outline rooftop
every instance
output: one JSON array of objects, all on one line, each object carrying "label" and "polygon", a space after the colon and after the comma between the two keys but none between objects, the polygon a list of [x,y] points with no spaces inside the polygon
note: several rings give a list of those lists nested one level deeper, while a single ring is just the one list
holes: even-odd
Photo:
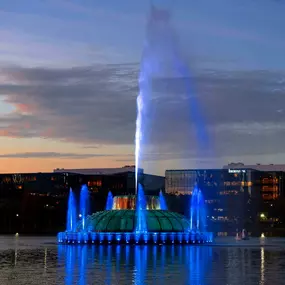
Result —
[{"label": "rooftop", "polygon": [[[135,166],[123,166],[125,167],[115,168],[97,168],[77,169],[68,169],[60,168],[54,169],[54,173],[72,173],[86,175],[109,175],[122,173],[129,172],[135,172]],[[143,169],[139,169],[139,172],[143,173]]]}]

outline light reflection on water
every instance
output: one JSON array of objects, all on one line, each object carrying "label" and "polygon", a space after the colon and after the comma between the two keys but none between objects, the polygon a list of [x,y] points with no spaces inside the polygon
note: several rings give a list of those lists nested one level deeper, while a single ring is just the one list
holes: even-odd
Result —
[{"label": "light reflection on water", "polygon": [[285,276],[285,240],[268,240],[262,244],[257,240],[244,243],[236,243],[231,240],[225,240],[213,246],[183,246],[179,245],[173,246],[92,246],[77,246],[55,245],[54,239],[34,238],[20,238],[16,240],[0,237],[0,285],[13,284],[64,284],[68,285],[75,284],[83,285],[88,284],[161,284],[165,285],[184,284],[198,285],[223,284],[283,284]]}]

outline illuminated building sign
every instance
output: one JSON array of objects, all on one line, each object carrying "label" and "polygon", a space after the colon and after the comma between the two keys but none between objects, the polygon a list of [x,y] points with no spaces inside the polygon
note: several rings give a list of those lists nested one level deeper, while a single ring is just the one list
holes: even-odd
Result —
[{"label": "illuminated building sign", "polygon": [[246,170],[234,169],[230,169],[229,168],[228,173],[246,173]]}]

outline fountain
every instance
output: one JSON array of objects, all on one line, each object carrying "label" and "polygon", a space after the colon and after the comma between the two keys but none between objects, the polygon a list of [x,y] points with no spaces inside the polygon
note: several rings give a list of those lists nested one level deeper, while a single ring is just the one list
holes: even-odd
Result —
[{"label": "fountain", "polygon": [[[68,224],[67,231],[58,233],[58,242],[65,244],[133,244],[190,244],[211,243],[213,240],[213,233],[205,231],[206,227],[205,205],[202,193],[196,186],[191,201],[191,216],[190,220],[182,215],[168,210],[162,193],[158,196],[145,196],[144,190],[141,184],[138,184],[138,192],[136,196],[131,195],[115,196],[113,205],[110,209],[111,193],[109,193],[106,205],[106,210],[97,212],[87,216],[87,207],[81,207],[82,218],[76,226],[72,217],[76,218],[75,211],[75,203],[72,191],[71,190],[69,201],[70,206],[68,212]],[[88,193],[87,187],[83,186],[81,192],[81,200],[86,202],[84,205],[87,205]],[[69,221],[73,221],[71,227]]]},{"label": "fountain", "polygon": [[67,224],[66,231],[71,232],[75,232],[77,224],[76,204],[76,201],[74,195],[74,194],[71,188],[70,189],[70,190],[68,202],[67,219]]},{"label": "fountain", "polygon": [[165,198],[162,192],[163,191],[160,191],[159,196],[160,209],[163,210],[168,210],[167,204],[166,203]]},{"label": "fountain", "polygon": [[146,215],[146,199],[144,193],[144,191],[141,184],[138,184],[138,188],[136,206],[136,218],[137,216],[136,223],[136,233],[138,234],[142,234],[147,232]]},{"label": "fountain", "polygon": [[190,210],[190,230],[203,231],[205,230],[206,226],[206,217],[205,204],[202,192],[198,188],[196,184],[192,193],[191,203]]},{"label": "fountain", "polygon": [[85,185],[84,184],[81,188],[80,195],[80,213],[82,221],[82,230],[85,231],[86,231],[86,218],[88,214],[89,210],[89,198],[88,187]]},{"label": "fountain", "polygon": [[[146,44],[144,48],[139,77],[139,93],[137,97],[137,111],[135,141],[135,182],[136,196],[132,195],[117,196],[113,198],[111,193],[108,194],[108,198],[106,204],[106,210],[94,213],[87,217],[88,211],[88,190],[86,186],[82,186],[80,197],[80,212],[82,219],[77,225],[76,229],[68,227],[68,231],[59,233],[58,238],[59,243],[125,244],[182,244],[211,243],[213,240],[213,233],[205,231],[206,227],[206,222],[205,207],[202,193],[196,186],[193,192],[191,203],[190,216],[190,220],[184,216],[168,210],[162,191],[157,198],[158,203],[154,203],[153,199],[146,199],[142,185],[139,182],[139,169],[141,162],[142,148],[142,144],[146,134],[145,123],[148,105],[151,100],[150,96],[152,91],[152,79],[158,74],[161,69],[160,58],[155,58],[160,56],[160,49],[152,51],[155,37],[159,35],[159,39],[164,37],[167,26],[168,13],[162,12],[152,8],[151,16],[148,25],[148,36]],[[170,32],[170,37],[166,37],[165,43],[170,43],[170,53],[166,53],[176,62],[176,66],[172,66],[171,69],[176,69],[180,75],[188,76],[186,66],[182,63],[177,56],[176,49],[173,45],[176,41]],[[200,118],[197,103],[196,101],[192,104],[194,122],[196,123],[198,131],[197,135],[200,139],[204,139],[203,123]],[[163,47],[162,52],[165,48],[164,42],[159,41],[156,47]],[[186,87],[189,94],[189,83],[188,83]],[[155,34],[150,33],[155,30]]]},{"label": "fountain", "polygon": [[105,210],[112,210],[113,206],[113,196],[110,190],[108,193],[106,205]]}]

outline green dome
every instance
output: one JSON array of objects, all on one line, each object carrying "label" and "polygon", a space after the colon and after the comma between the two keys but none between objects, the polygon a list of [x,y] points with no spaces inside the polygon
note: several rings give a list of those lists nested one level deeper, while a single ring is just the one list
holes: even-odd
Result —
[{"label": "green dome", "polygon": [[[136,225],[136,210],[111,210],[109,211],[105,211],[97,212],[87,217],[86,224],[88,231],[97,232],[134,232]],[[163,210],[146,210],[147,227],[149,232],[183,232],[189,230],[189,222],[184,216],[177,213]],[[79,223],[78,229],[81,230],[81,226]]]}]

